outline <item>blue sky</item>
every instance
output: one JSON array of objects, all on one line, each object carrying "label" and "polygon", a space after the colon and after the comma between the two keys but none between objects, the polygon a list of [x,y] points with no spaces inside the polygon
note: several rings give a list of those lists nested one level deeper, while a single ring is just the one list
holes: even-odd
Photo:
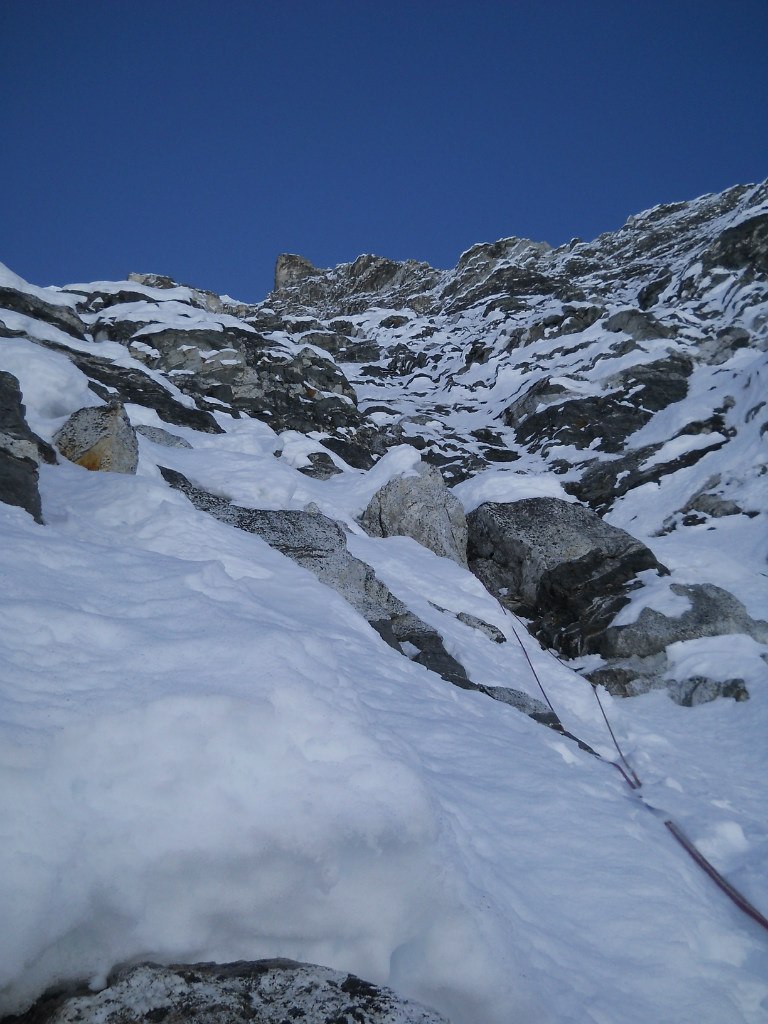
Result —
[{"label": "blue sky", "polygon": [[299,252],[321,267],[353,259],[363,251],[451,266],[471,243],[515,234],[557,243],[614,229],[640,209],[768,177],[768,0],[621,0],[425,2],[181,0],[0,0],[1,260],[37,284],[121,278],[132,270],[166,273],[182,281],[256,302],[270,290],[275,257],[282,251]]}]

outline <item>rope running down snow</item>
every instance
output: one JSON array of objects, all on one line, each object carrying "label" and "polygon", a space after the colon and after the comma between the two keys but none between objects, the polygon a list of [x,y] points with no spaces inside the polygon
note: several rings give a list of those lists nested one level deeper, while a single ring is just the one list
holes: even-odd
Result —
[{"label": "rope running down snow", "polygon": [[[768,918],[749,902],[704,856],[673,820],[667,819],[663,823],[670,833],[695,862],[715,883],[728,898],[743,912],[768,932]],[[608,718],[596,687],[593,684],[592,689],[614,745],[626,769],[616,762],[608,762],[618,769],[629,786],[636,791],[642,789],[642,783],[622,751]],[[501,605],[502,609],[512,620],[512,630],[547,704],[559,722],[560,720],[515,626],[514,621],[525,628],[519,617]],[[577,740],[581,746],[600,760],[605,760],[601,755],[582,742]],[[649,811],[657,813],[639,792],[638,798]],[[550,655],[567,668],[557,655],[550,651]]]}]

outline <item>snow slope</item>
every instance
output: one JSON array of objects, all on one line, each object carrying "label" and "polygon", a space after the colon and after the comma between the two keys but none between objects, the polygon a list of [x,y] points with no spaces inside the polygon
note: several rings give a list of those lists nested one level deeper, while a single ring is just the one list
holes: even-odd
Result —
[{"label": "snow slope", "polygon": [[[523,643],[565,726],[610,761],[613,749],[588,683],[536,644],[467,571],[401,537],[374,539],[363,535],[354,519],[380,484],[414,464],[414,449],[394,446],[370,471],[349,468],[325,481],[298,472],[318,439],[218,411],[219,435],[173,426],[193,449],[168,449],[141,437],[137,476],[90,472],[66,462],[39,468],[45,527],[17,508],[0,504],[0,831],[0,1013],[17,1013],[52,983],[86,976],[97,987],[116,963],[149,958],[167,962],[287,957],[353,972],[438,1008],[456,1024],[683,1024],[757,1024],[768,1017],[768,934],[737,910],[675,843],[663,823],[670,814],[715,864],[764,913],[768,908],[766,797],[768,702],[764,647],[744,635],[689,641],[672,655],[715,671],[738,662],[752,697],[682,709],[659,690],[625,702],[602,696],[614,729],[644,785],[640,796],[607,764],[505,704],[452,685],[391,649],[341,597],[260,540],[197,511],[162,480],[158,465],[175,467],[209,490],[255,508],[302,508],[310,501],[351,529],[349,545],[405,603],[438,631],[475,680],[541,695],[519,643]],[[651,542],[681,580],[711,579],[712,564],[755,615],[764,615],[764,517],[713,520],[717,544],[695,527],[652,536],[680,503],[673,475],[644,502],[642,487],[613,506],[612,520]],[[31,427],[48,441],[73,410],[98,401],[83,374],[60,352],[18,336],[0,339],[0,366],[19,377]],[[520,465],[485,470],[456,488],[467,504],[559,493],[563,481],[543,458],[528,453]],[[741,430],[738,494],[760,496],[744,465],[753,465],[755,437]],[[495,644],[448,613],[464,611],[497,625],[509,641]],[[462,411],[456,392],[451,430],[489,423],[487,410]],[[398,415],[418,406],[410,376],[397,391]],[[127,405],[133,424],[166,425],[146,406]],[[99,352],[118,354],[124,366],[140,365],[116,341],[103,341]],[[39,289],[51,303],[68,306],[65,294]]]}]

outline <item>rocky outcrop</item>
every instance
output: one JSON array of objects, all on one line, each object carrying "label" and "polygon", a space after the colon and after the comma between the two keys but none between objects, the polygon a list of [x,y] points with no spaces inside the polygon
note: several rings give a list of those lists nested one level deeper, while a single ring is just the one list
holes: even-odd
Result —
[{"label": "rocky outcrop", "polygon": [[38,466],[40,462],[55,463],[56,457],[53,449],[30,429],[25,418],[25,410],[18,381],[12,374],[0,370],[0,502],[24,508],[37,522],[42,523],[42,513],[38,482]]},{"label": "rocky outcrop", "polygon": [[77,339],[84,338],[86,330],[85,324],[75,312],[68,305],[47,301],[33,291],[25,291],[11,287],[0,285],[0,309],[8,309],[52,325]]},{"label": "rocky outcrop", "polygon": [[484,503],[468,516],[469,540],[469,566],[487,588],[515,611],[533,620],[532,629],[544,642],[569,657],[601,649],[606,628],[628,600],[629,589],[638,584],[637,573],[649,569],[664,570],[650,550],[627,533],[607,524],[588,508],[554,498],[532,498],[510,503]]},{"label": "rocky outcrop", "polygon": [[284,959],[220,963],[160,964],[144,963],[116,970],[109,976],[106,987],[95,994],[86,984],[43,996],[28,1012],[4,1022],[18,1024],[135,1024],[139,1021],[172,1024],[183,1021],[192,1024],[284,1024],[298,1020],[305,1024],[427,1024],[448,1024],[445,1018],[434,1011],[403,998],[390,989],[364,981],[354,975]]},{"label": "rocky outcrop", "polygon": [[439,470],[422,462],[415,469],[415,475],[402,475],[394,478],[377,491],[369,503],[360,520],[361,524],[368,534],[375,537],[408,536],[439,555],[450,558],[462,565],[466,565],[467,533],[466,517],[461,502],[447,489]]},{"label": "rocky outcrop", "polygon": [[138,442],[133,428],[122,404],[118,401],[113,401],[105,406],[84,408],[72,414],[64,425],[54,436],[54,443],[59,452],[70,461],[90,470],[134,474],[138,464]]},{"label": "rocky outcrop", "polygon": [[301,281],[318,273],[310,261],[299,255],[286,253],[278,256],[275,267],[274,282],[274,289],[278,290],[288,285]]}]

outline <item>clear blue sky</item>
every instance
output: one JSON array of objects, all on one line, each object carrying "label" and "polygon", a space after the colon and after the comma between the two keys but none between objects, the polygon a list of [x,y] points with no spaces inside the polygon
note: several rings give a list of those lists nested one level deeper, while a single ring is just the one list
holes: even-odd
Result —
[{"label": "clear blue sky", "polygon": [[576,235],[586,239],[621,225],[628,215],[660,202],[679,200],[768,176],[768,0],[552,0],[455,2],[383,0],[185,0],[0,0],[0,260],[37,284],[121,278],[132,270],[165,273],[183,281],[255,302],[270,290],[276,254],[297,251],[322,267],[353,259],[363,251],[451,266],[470,244],[514,234],[559,244]]}]

